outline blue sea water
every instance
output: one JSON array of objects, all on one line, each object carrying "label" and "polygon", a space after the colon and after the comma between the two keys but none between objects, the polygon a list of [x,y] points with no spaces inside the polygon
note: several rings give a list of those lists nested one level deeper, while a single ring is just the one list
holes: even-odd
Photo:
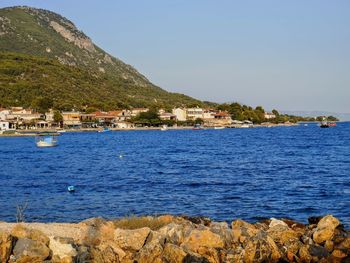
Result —
[{"label": "blue sea water", "polygon": [[[16,205],[28,203],[28,207],[25,213],[27,221],[68,221],[73,222],[96,216],[112,218],[128,215],[149,215],[169,213],[174,214],[201,215],[217,220],[230,220],[238,218],[253,222],[263,218],[276,217],[286,217],[305,222],[309,216],[331,214],[339,217],[346,226],[350,226],[350,123],[340,123],[336,128],[322,129],[313,124],[308,126],[242,129],[206,130],[124,131],[101,133],[66,133],[59,137],[59,146],[52,148],[36,148],[35,139],[30,137],[0,138],[0,220],[15,221]],[[76,191],[70,194],[66,188],[74,184]]]}]

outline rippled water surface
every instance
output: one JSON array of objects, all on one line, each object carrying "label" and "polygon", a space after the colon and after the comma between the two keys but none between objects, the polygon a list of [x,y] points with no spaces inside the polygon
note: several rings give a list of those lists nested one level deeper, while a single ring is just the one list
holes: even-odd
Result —
[{"label": "rippled water surface", "polygon": [[[95,216],[111,218],[133,214],[160,214],[167,213],[176,214],[205,215],[217,220],[231,220],[238,217],[252,222],[267,217],[288,217],[305,222],[309,216],[333,213],[350,227],[350,123],[340,123],[336,128],[321,129],[314,124],[308,126],[269,128],[211,130],[145,131],[127,131],[103,133],[66,133],[59,137],[59,147],[44,149],[36,148],[33,138],[0,138],[0,220],[15,221],[16,204],[28,203],[26,214],[27,221],[76,221]],[[68,193],[67,188],[70,184],[76,187],[76,193]]]}]

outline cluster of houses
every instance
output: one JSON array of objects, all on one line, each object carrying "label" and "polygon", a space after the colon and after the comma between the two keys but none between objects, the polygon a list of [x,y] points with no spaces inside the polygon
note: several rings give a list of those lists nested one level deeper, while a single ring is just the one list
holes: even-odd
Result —
[{"label": "cluster of houses", "polygon": [[[107,112],[99,111],[91,113],[86,113],[75,111],[66,111],[60,112],[62,118],[59,122],[55,121],[53,109],[43,114],[36,112],[31,109],[27,109],[20,107],[12,107],[7,109],[0,109],[0,130],[25,129],[47,129],[61,127],[68,129],[71,128],[77,129],[82,128],[89,128],[108,127],[124,129],[134,128],[134,124],[130,120],[143,112],[148,112],[149,108],[138,108],[110,111]],[[161,120],[167,121],[171,120],[178,122],[194,121],[198,119],[202,120],[204,127],[228,126],[238,122],[233,120],[228,112],[211,109],[203,109],[199,107],[195,107],[193,108],[175,108],[170,112],[160,109],[158,113]],[[266,119],[274,118],[271,113],[266,113]]]}]

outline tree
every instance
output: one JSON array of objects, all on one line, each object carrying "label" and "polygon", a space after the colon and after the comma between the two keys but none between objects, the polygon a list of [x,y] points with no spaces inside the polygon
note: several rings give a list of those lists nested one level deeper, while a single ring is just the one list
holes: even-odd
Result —
[{"label": "tree", "polygon": [[59,124],[63,121],[63,117],[59,111],[54,111],[54,113],[53,118],[54,122]]},{"label": "tree", "polygon": [[53,100],[51,98],[43,97],[37,97],[39,98],[35,98],[32,102],[32,107],[37,111],[41,113],[44,113],[48,111],[53,105]]},{"label": "tree", "polygon": [[159,126],[162,122],[160,118],[156,109],[150,109],[150,110],[146,112],[142,112],[132,120],[134,123],[144,125]]},{"label": "tree", "polygon": [[330,121],[339,121],[339,119],[333,116],[329,116],[326,118]]},{"label": "tree", "polygon": [[272,113],[277,117],[280,115],[278,111],[275,109],[274,110],[273,108]]},{"label": "tree", "polygon": [[262,113],[265,113],[265,111],[262,106],[257,106],[255,109],[255,111],[258,111]]},{"label": "tree", "polygon": [[203,122],[204,121],[200,118],[196,118],[198,119],[195,119],[195,124],[202,124]]}]

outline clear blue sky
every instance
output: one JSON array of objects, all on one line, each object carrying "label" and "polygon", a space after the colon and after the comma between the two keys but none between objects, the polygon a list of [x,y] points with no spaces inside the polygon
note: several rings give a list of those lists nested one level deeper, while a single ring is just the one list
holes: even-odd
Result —
[{"label": "clear blue sky", "polygon": [[286,110],[323,110],[350,113],[350,1],[346,0],[273,0],[240,0],[109,0],[1,0],[0,7],[19,5],[25,5],[48,9],[61,14],[71,20],[98,45],[113,55],[134,66],[154,83],[169,91],[184,93],[200,99],[221,102],[236,101],[254,106],[261,105],[268,109],[275,108]]}]

